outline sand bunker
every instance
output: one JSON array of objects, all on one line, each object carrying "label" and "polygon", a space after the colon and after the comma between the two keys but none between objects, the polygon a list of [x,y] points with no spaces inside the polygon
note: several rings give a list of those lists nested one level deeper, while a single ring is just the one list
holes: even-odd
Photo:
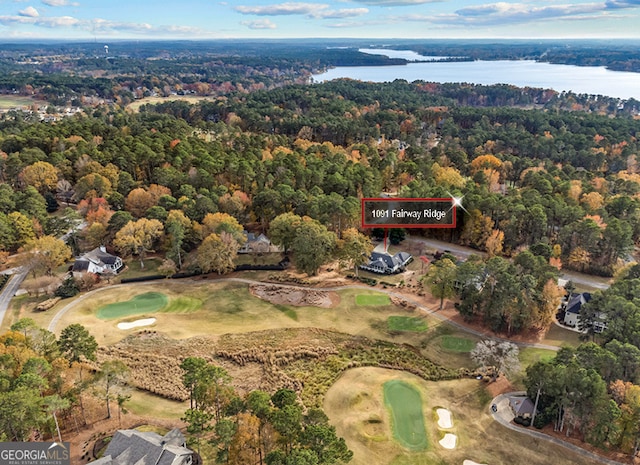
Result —
[{"label": "sand bunker", "polygon": [[131,329],[137,327],[146,326],[151,325],[156,322],[156,318],[148,318],[146,319],[142,319],[131,322],[122,322],[117,325],[118,329],[124,330]]},{"label": "sand bunker", "polygon": [[463,465],[487,465],[485,464],[480,464],[474,461],[470,460],[464,460]]},{"label": "sand bunker", "polygon": [[340,298],[335,292],[274,285],[251,285],[250,290],[253,295],[274,304],[281,304],[299,306],[311,306],[327,308],[333,307]]},{"label": "sand bunker", "polygon": [[446,449],[454,449],[456,446],[457,440],[457,436],[454,434],[447,433],[439,442],[442,447]]},{"label": "sand bunker", "polygon": [[438,424],[439,428],[444,429],[448,429],[453,427],[452,417],[451,416],[451,412],[446,409],[440,408],[435,411],[438,415]]}]

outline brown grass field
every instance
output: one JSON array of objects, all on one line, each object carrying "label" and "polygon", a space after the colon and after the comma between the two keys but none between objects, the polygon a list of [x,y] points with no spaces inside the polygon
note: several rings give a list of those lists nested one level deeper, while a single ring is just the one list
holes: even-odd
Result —
[{"label": "brown grass field", "polygon": [[[488,412],[489,399],[483,382],[471,379],[450,381],[428,382],[408,373],[378,368],[357,368],[345,372],[326,394],[324,408],[340,436],[344,437],[354,455],[351,465],[417,465],[462,464],[466,459],[490,465],[506,464],[549,465],[591,465],[596,463],[577,457],[569,451],[538,440],[530,439],[502,427],[493,421]],[[421,392],[429,445],[429,450],[421,452],[410,452],[404,449],[393,440],[389,416],[383,400],[383,383],[393,379],[402,380],[411,384]],[[452,412],[453,428],[449,431],[458,436],[458,446],[453,450],[446,450],[438,444],[444,433],[437,428],[436,408],[447,408]]]},{"label": "brown grass field", "polygon": [[0,111],[6,110],[10,110],[19,107],[30,107],[34,104],[45,104],[46,102],[42,101],[38,101],[33,99],[29,97],[18,96],[14,95],[0,95]]},{"label": "brown grass field", "polygon": [[215,97],[208,97],[189,95],[183,96],[177,95],[166,97],[146,97],[135,101],[126,106],[127,109],[134,112],[138,112],[141,106],[148,104],[155,104],[173,101],[185,101],[189,103],[194,104],[199,102],[203,100],[215,100]]}]

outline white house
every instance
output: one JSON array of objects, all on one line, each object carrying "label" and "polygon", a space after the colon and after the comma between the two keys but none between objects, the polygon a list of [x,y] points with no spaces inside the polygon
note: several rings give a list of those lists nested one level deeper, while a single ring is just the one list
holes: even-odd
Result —
[{"label": "white house", "polygon": [[125,267],[120,257],[111,254],[107,252],[105,246],[100,246],[86,253],[80,257],[76,258],[72,270],[73,274],[80,273],[111,274],[117,274]]},{"label": "white house", "polygon": [[394,274],[403,271],[407,264],[411,262],[413,258],[409,253],[403,252],[399,252],[392,256],[392,255],[387,252],[380,252],[374,251],[371,256],[369,262],[360,266],[361,269],[380,274]]},{"label": "white house", "polygon": [[574,327],[578,327],[580,311],[583,305],[591,300],[591,293],[580,293],[578,294],[572,294],[569,296],[567,304],[565,308],[565,312],[563,321],[567,326]]}]

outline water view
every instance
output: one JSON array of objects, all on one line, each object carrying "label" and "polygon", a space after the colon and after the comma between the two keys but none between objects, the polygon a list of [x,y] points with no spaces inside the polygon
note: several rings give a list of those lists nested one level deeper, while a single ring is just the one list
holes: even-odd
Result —
[{"label": "water view", "polygon": [[[417,80],[436,82],[464,82],[487,85],[498,84],[510,84],[521,87],[551,88],[558,91],[570,91],[580,94],[604,95],[624,99],[633,98],[640,101],[640,73],[612,71],[602,67],[583,67],[545,63],[528,60],[513,61],[509,60],[496,61],[450,62],[434,61],[395,66],[338,67],[313,76],[315,82],[323,82],[341,78],[349,78],[357,80],[375,82],[390,82],[397,79],[403,79],[411,82]],[[424,57],[411,52],[421,60],[435,57]],[[388,56],[395,58],[400,56],[385,51]],[[371,49],[366,50],[371,54]]]}]

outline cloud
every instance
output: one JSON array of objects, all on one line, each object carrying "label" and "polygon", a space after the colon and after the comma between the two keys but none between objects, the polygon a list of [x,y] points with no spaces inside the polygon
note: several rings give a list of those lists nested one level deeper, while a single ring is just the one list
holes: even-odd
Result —
[{"label": "cloud", "polygon": [[30,6],[18,12],[20,16],[30,17],[34,18],[39,16],[39,13],[34,7]]},{"label": "cloud", "polygon": [[323,4],[305,3],[293,2],[261,6],[239,6],[235,7],[236,11],[242,14],[249,14],[263,16],[294,15],[310,15],[318,10],[330,8],[328,4]]},{"label": "cloud", "polygon": [[258,30],[273,29],[277,28],[276,24],[267,19],[263,19],[265,20],[248,21],[240,23],[242,24],[250,29]]},{"label": "cloud", "polygon": [[640,0],[609,0],[605,2],[607,9],[618,9],[631,8],[640,7]]},{"label": "cloud", "polygon": [[353,1],[364,4],[372,6],[408,6],[425,4],[432,3],[436,3],[441,2],[446,0],[353,0]]},{"label": "cloud", "polygon": [[[320,4],[292,2],[262,6],[239,6],[235,7],[236,12],[247,15],[270,16],[295,15],[301,15],[316,19],[338,19],[358,16],[369,13],[368,8],[357,8],[330,10],[328,4]],[[265,28],[272,28],[270,25]],[[250,23],[242,23],[246,25]]]},{"label": "cloud", "polygon": [[609,9],[634,8],[640,5],[640,0],[607,0],[606,3],[552,4],[543,5],[530,3],[514,3],[500,2],[475,5],[461,8],[452,13],[435,15],[425,15],[419,14],[399,16],[395,18],[400,21],[408,21],[425,22],[434,24],[467,27],[475,27],[498,26],[556,20],[590,20],[602,17]]},{"label": "cloud", "polygon": [[54,7],[71,6],[79,6],[79,3],[75,2],[72,2],[68,0],[42,0],[42,3],[46,5]]},{"label": "cloud", "polygon": [[354,8],[350,9],[328,10],[321,10],[308,16],[315,18],[326,19],[338,19],[352,17],[360,16],[368,13],[370,11],[366,8]]}]

